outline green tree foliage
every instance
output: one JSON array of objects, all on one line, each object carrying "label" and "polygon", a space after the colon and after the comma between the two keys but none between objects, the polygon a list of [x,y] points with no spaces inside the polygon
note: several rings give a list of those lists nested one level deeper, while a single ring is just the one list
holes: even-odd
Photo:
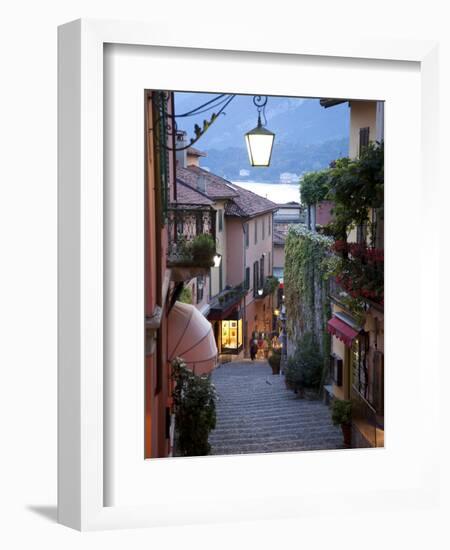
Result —
[{"label": "green tree foliage", "polygon": [[180,456],[197,456],[208,455],[210,451],[210,446],[208,439],[210,431],[216,427],[216,389],[207,375],[199,376],[192,373],[181,359],[177,358],[172,363],[172,376],[175,383],[175,387],[173,396],[175,417],[176,435],[176,453]]},{"label": "green tree foliage", "polygon": [[330,190],[331,172],[331,168],[319,171],[306,173],[300,181],[300,195],[302,204],[311,205],[316,204],[326,199]]},{"label": "green tree foliage", "polygon": [[330,170],[329,191],[326,197],[334,202],[332,232],[337,239],[346,239],[348,231],[356,226],[367,224],[369,220],[369,209],[374,209],[383,217],[384,193],[384,144],[370,143],[363,151],[358,159],[341,158],[336,161]]}]

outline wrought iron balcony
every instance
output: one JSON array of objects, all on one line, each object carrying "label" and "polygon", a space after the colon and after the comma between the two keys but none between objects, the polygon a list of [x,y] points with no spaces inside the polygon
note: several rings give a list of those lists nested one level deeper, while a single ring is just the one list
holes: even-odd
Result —
[{"label": "wrought iron balcony", "polygon": [[359,446],[384,447],[384,416],[381,414],[377,414],[377,412],[353,387],[352,392],[352,419],[353,425],[359,432],[362,437],[362,445],[360,441],[358,445]]},{"label": "wrought iron balcony", "polygon": [[248,291],[245,287],[245,282],[240,284],[223,290],[219,295],[215,297],[211,304],[210,313],[208,317],[211,319],[220,319],[225,318],[226,314],[233,310],[241,301],[246,295]]},{"label": "wrought iron balcony", "polygon": [[336,277],[331,277],[328,279],[329,289],[329,296],[333,301],[338,303],[341,305],[345,305],[345,301],[349,296],[342,286],[337,280]]},{"label": "wrought iron balcony", "polygon": [[368,305],[380,311],[384,311],[384,302],[370,298],[373,293],[369,293],[365,288],[359,289],[353,289],[346,287],[342,281],[337,277],[331,277],[328,279],[329,289],[329,296],[332,301],[343,307],[347,307],[350,299],[357,297]]},{"label": "wrought iron balcony", "polygon": [[260,284],[259,288],[254,289],[254,297],[258,299],[262,299],[269,295],[273,294],[278,287],[279,283],[278,279],[273,276],[267,276]]},{"label": "wrought iron balcony", "polygon": [[168,218],[167,222],[168,240],[167,265],[172,268],[193,268],[208,269],[214,265],[214,257],[216,253],[216,229],[215,225],[216,211],[209,206],[173,204],[168,209]]}]

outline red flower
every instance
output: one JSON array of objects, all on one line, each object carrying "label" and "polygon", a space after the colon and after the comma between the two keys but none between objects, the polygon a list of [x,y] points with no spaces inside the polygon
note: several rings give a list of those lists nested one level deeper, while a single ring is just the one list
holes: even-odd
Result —
[{"label": "red flower", "polygon": [[348,248],[347,242],[344,240],[336,240],[333,246],[333,249],[337,252],[343,252],[347,251],[347,246]]}]

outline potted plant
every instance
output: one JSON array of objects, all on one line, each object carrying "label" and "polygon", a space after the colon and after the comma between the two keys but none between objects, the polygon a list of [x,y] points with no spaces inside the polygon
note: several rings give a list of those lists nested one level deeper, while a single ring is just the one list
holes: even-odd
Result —
[{"label": "potted plant", "polygon": [[279,284],[279,282],[277,278],[273,276],[269,275],[266,279],[265,281],[264,288],[264,293],[267,295],[273,294],[274,291],[278,288]]},{"label": "potted plant", "polygon": [[286,383],[292,387],[299,397],[304,397],[311,400],[318,398],[318,393],[321,381],[323,362],[323,357],[320,352],[316,341],[314,337],[311,333],[306,333],[298,340],[295,352],[288,362],[288,373]]},{"label": "potted plant", "polygon": [[273,350],[271,354],[269,355],[268,360],[269,363],[271,367],[273,376],[274,375],[278,375],[280,372],[281,356],[281,352],[278,350]]},{"label": "potted plant", "polygon": [[177,261],[182,263],[190,261],[192,256],[191,244],[184,235],[179,235],[177,238],[175,256]]},{"label": "potted plant", "polygon": [[341,400],[334,398],[332,406],[332,421],[335,426],[340,425],[343,433],[344,444],[347,448],[351,446],[351,432],[352,410],[352,402],[348,400]]},{"label": "potted plant", "polygon": [[[298,364],[294,357],[290,357],[287,362],[285,369],[285,382],[286,388],[294,391],[297,393],[301,389],[300,384],[300,369]],[[301,391],[300,392],[301,397]]]},{"label": "potted plant", "polygon": [[191,248],[192,257],[195,262],[199,262],[203,264],[213,265],[213,260],[215,253],[216,249],[215,242],[212,236],[208,234],[198,234],[191,242],[190,250]]},{"label": "potted plant", "polygon": [[175,384],[173,394],[173,408],[175,415],[175,456],[199,456],[208,455],[212,449],[208,440],[210,432],[216,427],[216,405],[217,397],[216,390],[208,375],[197,376],[190,371],[183,360],[176,357],[171,363],[172,377]]}]

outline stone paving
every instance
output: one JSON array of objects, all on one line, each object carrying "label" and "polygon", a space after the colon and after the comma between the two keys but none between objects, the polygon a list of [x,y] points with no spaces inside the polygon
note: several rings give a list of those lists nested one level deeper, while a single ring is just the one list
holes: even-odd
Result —
[{"label": "stone paving", "polygon": [[321,401],[301,399],[292,391],[286,389],[283,376],[273,375],[267,361],[248,361],[224,363],[213,372],[212,379],[218,393],[216,429],[212,431],[209,438],[212,448],[212,454],[219,455],[329,449],[343,448],[343,438],[341,430],[332,425],[329,408]]}]

